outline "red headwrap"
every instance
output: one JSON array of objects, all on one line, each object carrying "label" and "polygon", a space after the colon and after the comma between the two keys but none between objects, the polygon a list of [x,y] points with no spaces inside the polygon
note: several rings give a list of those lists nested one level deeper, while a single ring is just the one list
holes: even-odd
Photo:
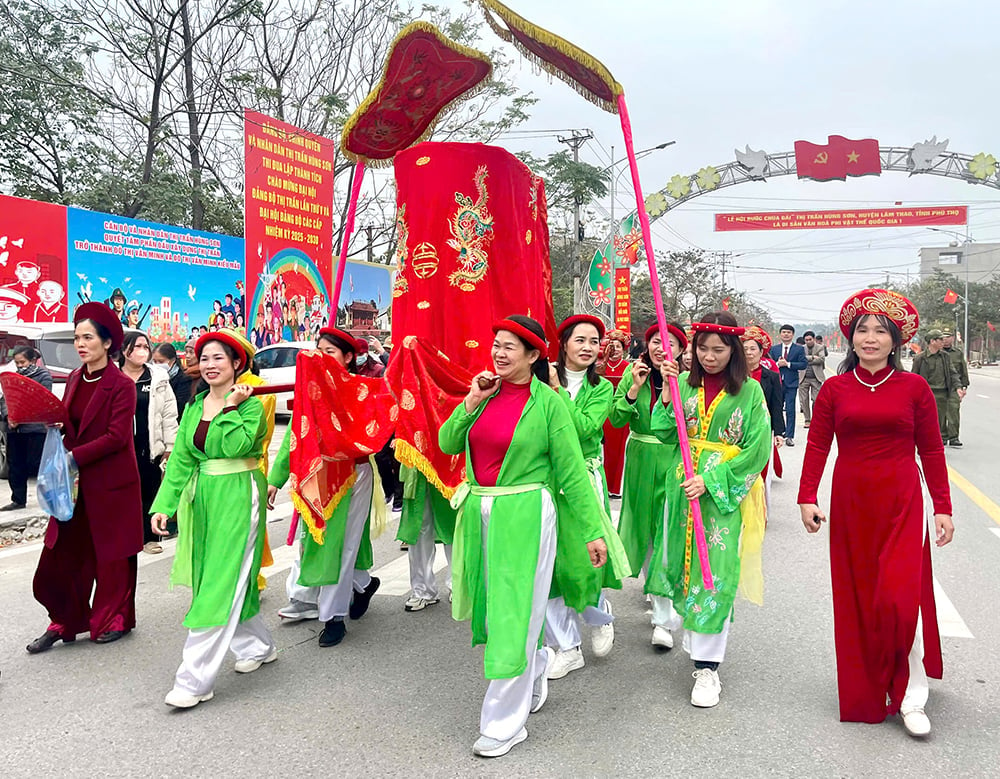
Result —
[{"label": "red headwrap", "polygon": [[712,333],[720,335],[729,335],[741,337],[745,334],[747,328],[722,325],[715,323],[699,322],[695,322],[691,325],[693,332],[699,332]]},{"label": "red headwrap", "polygon": [[[681,351],[685,350],[688,344],[688,339],[686,333],[681,329],[669,323],[667,325],[668,332],[674,335],[677,339],[680,345]],[[659,332],[659,323],[655,323],[646,330],[644,340],[648,343],[652,336]]]},{"label": "red headwrap", "polygon": [[250,364],[252,357],[238,339],[223,330],[218,331],[209,332],[201,336],[196,343],[195,348],[196,357],[200,359],[202,351],[209,342],[216,341],[228,345],[236,352],[238,357],[242,361],[238,373],[247,368]]},{"label": "red headwrap", "polygon": [[916,308],[910,300],[897,293],[882,289],[865,289],[854,294],[846,301],[841,310],[839,320],[841,330],[846,337],[850,338],[850,328],[856,318],[865,315],[884,315],[899,327],[904,344],[911,340],[918,330],[919,316]]},{"label": "red headwrap", "polygon": [[765,356],[769,351],[772,345],[772,340],[766,331],[765,331],[757,325],[752,325],[745,328],[745,334],[741,336],[741,340],[746,341],[752,340],[758,343]]},{"label": "red headwrap", "polygon": [[574,315],[567,318],[560,324],[557,331],[560,338],[566,331],[571,329],[578,324],[589,324],[593,326],[597,329],[599,338],[603,339],[605,335],[605,327],[604,323],[599,317],[580,314],[582,315]]},{"label": "red headwrap", "polygon": [[545,340],[524,326],[510,319],[503,319],[493,324],[492,329],[495,334],[501,330],[505,330],[513,333],[532,346],[532,348],[539,350],[543,357],[547,356],[548,348]]},{"label": "red headwrap", "polygon": [[325,336],[334,341],[342,351],[350,351],[356,354],[359,354],[356,339],[345,331],[335,327],[325,327],[320,330],[317,340]]}]

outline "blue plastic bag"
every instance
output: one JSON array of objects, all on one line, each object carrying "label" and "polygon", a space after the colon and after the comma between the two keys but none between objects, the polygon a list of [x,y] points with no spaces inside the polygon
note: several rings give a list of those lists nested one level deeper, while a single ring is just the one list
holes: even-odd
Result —
[{"label": "blue plastic bag", "polygon": [[37,482],[37,496],[40,508],[63,523],[69,521],[73,516],[77,494],[79,470],[71,454],[63,448],[61,430],[51,426],[47,431],[42,453]]}]

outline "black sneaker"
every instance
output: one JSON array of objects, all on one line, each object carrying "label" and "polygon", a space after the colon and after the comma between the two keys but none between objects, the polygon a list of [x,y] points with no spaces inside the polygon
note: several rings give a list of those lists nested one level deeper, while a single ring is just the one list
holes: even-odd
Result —
[{"label": "black sneaker", "polygon": [[25,508],[27,506],[24,504],[19,504],[15,502],[12,502],[2,507],[0,507],[0,511],[7,511],[20,510]]},{"label": "black sneaker", "polygon": [[957,438],[949,440],[948,445],[954,448],[959,448],[963,447],[963,443]]},{"label": "black sneaker", "polygon": [[794,447],[795,443],[793,438],[789,438],[787,437],[786,436],[785,441],[786,446],[790,447]]},{"label": "black sneaker", "polygon": [[366,613],[369,607],[371,599],[380,586],[380,579],[377,577],[371,577],[371,581],[362,593],[355,592],[349,610],[349,615],[352,620],[358,620]]},{"label": "black sneaker", "polygon": [[319,646],[325,648],[334,646],[341,643],[346,634],[346,625],[342,618],[338,618],[324,623],[324,628],[319,637]]}]

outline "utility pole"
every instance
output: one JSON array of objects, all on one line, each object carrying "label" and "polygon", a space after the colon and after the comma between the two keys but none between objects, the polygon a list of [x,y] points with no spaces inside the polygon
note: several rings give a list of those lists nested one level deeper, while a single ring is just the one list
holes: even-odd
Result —
[{"label": "utility pole", "polygon": [[[581,282],[583,258],[581,256],[581,246],[583,239],[583,232],[581,224],[581,209],[582,203],[580,198],[576,196],[574,204],[574,233],[576,244],[575,258],[573,274],[574,300],[574,313],[580,313],[584,312],[582,281]],[[574,163],[579,164],[579,150],[584,143],[595,136],[588,130],[583,131],[574,131],[574,135],[567,137],[557,137],[558,142],[568,145],[572,150]]]},{"label": "utility pole", "polygon": [[373,252],[373,225],[369,224],[365,227],[367,235],[367,260],[370,264],[374,261]]}]

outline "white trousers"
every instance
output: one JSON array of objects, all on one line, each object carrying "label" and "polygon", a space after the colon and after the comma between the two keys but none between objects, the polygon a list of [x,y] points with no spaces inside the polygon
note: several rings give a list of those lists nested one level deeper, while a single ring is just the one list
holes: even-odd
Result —
[{"label": "white trousers", "polygon": [[606,595],[602,590],[597,607],[588,606],[581,615],[567,605],[563,597],[549,599],[546,609],[545,624],[545,644],[560,651],[567,651],[581,646],[582,638],[580,621],[594,628],[613,623],[614,617],[608,611]]},{"label": "white trousers", "polygon": [[[430,600],[438,600],[439,594],[434,569],[434,563],[436,555],[435,528],[431,499],[427,495],[424,505],[422,523],[417,542],[409,547],[408,556],[411,590],[414,597]],[[452,551],[452,545],[444,545],[444,551],[450,570]]]},{"label": "white trousers", "polygon": [[302,540],[308,532],[304,521],[300,518],[298,526],[299,548],[299,555],[293,558],[286,584],[286,593],[290,601],[296,601],[309,604],[317,604],[319,596],[319,588],[300,585],[298,581],[300,576],[301,570]]},{"label": "white trousers", "polygon": [[240,622],[240,614],[250,585],[256,586],[256,580],[252,581],[250,576],[254,555],[259,522],[259,498],[257,490],[252,486],[250,526],[237,586],[227,623],[223,626],[190,630],[182,654],[182,661],[175,677],[174,689],[194,695],[204,695],[212,690],[225,659],[227,651],[231,650],[238,660],[267,658],[275,649],[274,641],[259,613],[245,622]]},{"label": "white trousers", "polygon": [[[923,663],[924,653],[923,626],[922,614],[919,610],[914,640],[908,656],[909,674],[908,684],[901,705],[902,710],[925,707],[929,696],[929,683]],[[925,521],[923,525],[922,544],[927,542],[928,530],[933,520],[933,512],[930,497],[927,491],[926,484],[922,482],[922,486],[925,511]]]},{"label": "white trousers", "polygon": [[[555,558],[557,533],[555,508],[551,495],[543,489],[539,556],[535,574],[532,607],[525,649],[527,660],[526,670],[516,678],[491,680],[482,704],[480,724],[480,731],[483,736],[503,741],[511,739],[524,727],[530,711],[534,683],[545,672],[546,652],[537,648],[544,621]],[[487,531],[493,498],[482,498],[482,534],[485,562]],[[486,570],[486,584],[489,588],[489,571]]]},{"label": "white trousers", "polygon": [[[720,663],[724,660],[731,622],[728,618],[722,630],[716,634],[701,633],[689,630],[684,630],[682,645],[693,661]],[[673,631],[683,628],[683,618],[676,612],[671,598],[652,596],[652,611],[651,624]],[[663,557],[662,564],[666,566],[670,550],[668,544],[669,537],[666,526],[668,511],[665,503],[664,514]]]},{"label": "white trousers", "polygon": [[318,601],[319,620],[325,622],[348,614],[353,592],[362,592],[372,579],[366,570],[355,570],[355,565],[362,538],[365,522],[369,519],[373,494],[373,470],[369,464],[359,464],[356,468],[357,477],[350,497],[339,576],[337,584],[325,585],[318,588]]}]

